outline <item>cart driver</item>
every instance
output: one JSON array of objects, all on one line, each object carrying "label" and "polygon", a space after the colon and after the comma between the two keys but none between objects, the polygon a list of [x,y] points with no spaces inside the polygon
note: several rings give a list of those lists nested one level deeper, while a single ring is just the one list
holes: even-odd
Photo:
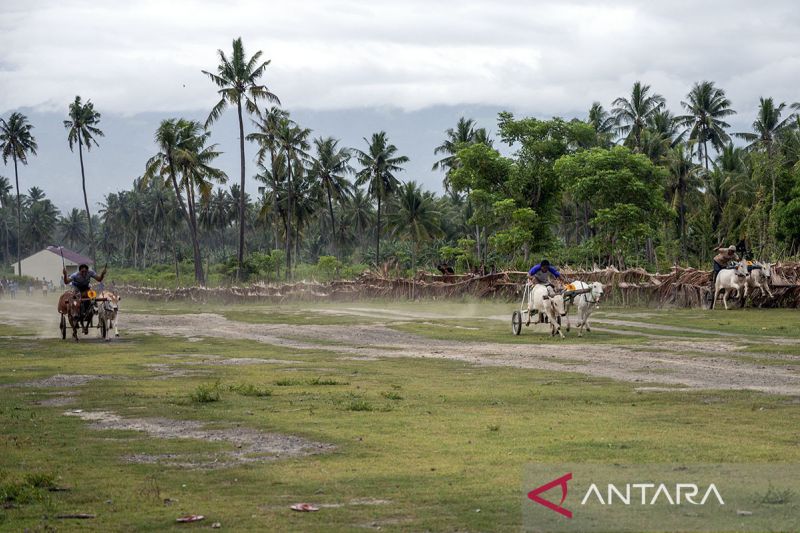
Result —
[{"label": "cart driver", "polygon": [[528,280],[532,285],[541,284],[546,286],[548,290],[548,295],[551,297],[555,296],[553,281],[562,277],[558,270],[551,266],[549,261],[547,259],[543,259],[540,263],[531,268],[528,274]]},{"label": "cart driver", "polygon": [[[90,270],[87,264],[82,264],[78,266],[78,271],[68,276],[66,268],[63,269],[63,281],[66,285],[70,285],[76,292],[80,292],[81,296],[85,296],[90,289],[91,279],[93,278],[101,284],[106,274],[106,268],[105,266],[99,276],[94,270]],[[82,302],[82,307],[81,312],[85,314],[85,306],[87,302]]]},{"label": "cart driver", "polygon": [[106,270],[105,266],[99,277],[95,271],[89,269],[88,265],[82,264],[78,266],[78,271],[68,276],[66,268],[63,269],[64,283],[71,285],[73,289],[80,292],[84,296],[90,289],[91,278],[93,278],[99,282],[102,282],[106,274]]}]

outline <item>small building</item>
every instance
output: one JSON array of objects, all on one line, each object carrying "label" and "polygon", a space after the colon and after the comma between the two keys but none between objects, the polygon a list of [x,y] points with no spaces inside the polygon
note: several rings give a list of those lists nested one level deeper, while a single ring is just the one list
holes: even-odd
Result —
[{"label": "small building", "polygon": [[[21,260],[22,274],[26,276],[35,278],[39,280],[43,279],[54,282],[58,286],[64,264],[70,274],[76,270],[80,264],[93,265],[93,260],[69,249],[52,246],[49,247]],[[14,274],[19,275],[18,268],[18,262],[13,262]],[[63,266],[62,263],[62,252],[63,254]]]}]

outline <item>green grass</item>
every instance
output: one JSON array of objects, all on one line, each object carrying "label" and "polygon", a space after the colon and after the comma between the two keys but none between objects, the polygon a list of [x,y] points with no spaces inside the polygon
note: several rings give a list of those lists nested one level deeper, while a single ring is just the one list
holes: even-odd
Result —
[{"label": "green grass", "polygon": [[[527,327],[523,326],[521,335],[517,336],[513,335],[511,328],[511,314],[508,321],[472,319],[468,318],[456,320],[420,320],[390,323],[389,327],[396,330],[438,340],[443,340],[473,342],[488,342],[508,344],[577,343],[586,342],[586,339],[580,339],[574,331],[570,334],[565,334],[567,338],[552,337],[546,325],[534,325]],[[583,334],[590,337],[593,343],[636,344],[649,340],[643,335],[620,336],[614,333],[599,331]],[[637,332],[629,327],[632,332]]]},{"label": "green grass", "polygon": [[769,309],[748,308],[731,310],[717,309],[712,311],[695,309],[669,309],[668,311],[654,312],[646,319],[648,323],[694,329],[703,329],[748,336],[772,336],[796,338],[800,337],[800,318],[796,309]]},{"label": "green grass", "polygon": [[[207,515],[202,528],[218,521],[231,531],[350,531],[374,527],[399,531],[517,531],[520,526],[520,480],[524,466],[531,462],[661,463],[666,462],[800,462],[800,409],[793,399],[744,391],[636,391],[637,385],[581,375],[502,367],[480,367],[456,361],[394,357],[372,361],[345,360],[333,345],[320,350],[297,350],[249,341],[206,338],[199,342],[149,335],[131,335],[110,343],[11,338],[0,334],[1,385],[0,404],[0,495],[10,508],[0,509],[0,529],[180,530],[174,518],[190,513]],[[331,453],[216,469],[129,463],[124,458],[132,454],[170,454],[195,461],[237,450],[232,442],[156,439],[138,431],[97,431],[76,417],[62,415],[68,409],[112,411],[126,418],[157,418],[200,421],[214,428],[238,427],[294,435],[337,446]],[[467,317],[451,322],[478,330],[431,326],[415,320],[394,328],[436,338],[517,343],[582,342],[573,334],[568,341],[552,341],[548,335],[525,329],[521,337],[512,336],[509,323]],[[45,389],[18,385],[57,374],[83,374],[101,377],[82,386]],[[194,354],[284,361],[253,365],[203,365]],[[591,342],[637,345],[651,339],[592,332]],[[67,407],[37,405],[59,391],[76,392],[76,403]],[[164,364],[205,374],[167,377],[145,365]],[[288,507],[297,502],[340,505],[313,513],[294,513]],[[96,514],[92,521],[56,520],[54,515],[79,512]],[[747,350],[767,352],[762,333],[754,333]],[[192,393],[217,390],[217,401],[192,401]],[[693,320],[692,327],[713,329],[707,317]],[[362,499],[388,500],[387,504],[359,505]],[[652,323],[673,320],[657,311]],[[425,303],[422,307],[433,312],[446,306]],[[797,354],[797,347],[780,345],[775,348]],[[52,484],[71,490],[50,493]],[[787,496],[764,494],[769,501]],[[163,354],[186,354],[166,359]]]}]

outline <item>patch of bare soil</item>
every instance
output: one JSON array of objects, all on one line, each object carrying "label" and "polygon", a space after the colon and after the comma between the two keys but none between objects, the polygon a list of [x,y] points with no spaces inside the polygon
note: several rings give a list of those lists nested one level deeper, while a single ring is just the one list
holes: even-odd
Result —
[{"label": "patch of bare soil", "polygon": [[159,356],[171,359],[178,359],[185,358],[200,359],[200,361],[181,361],[180,364],[189,365],[209,365],[232,366],[246,365],[267,364],[287,364],[301,362],[296,360],[263,358],[249,358],[245,357],[237,358],[236,357],[228,358],[219,355],[199,354],[162,354]]},{"label": "patch of bare soil", "polygon": [[148,363],[143,365],[150,370],[151,370],[160,374],[152,378],[158,380],[163,380],[175,378],[199,376],[209,375],[210,371],[199,369],[189,369],[183,368],[177,364],[157,363]]},{"label": "patch of bare soil", "polygon": [[7,387],[23,387],[46,388],[64,388],[84,385],[94,380],[100,379],[104,379],[104,376],[96,375],[66,374],[58,374],[50,377],[27,382],[4,385]]},{"label": "patch of bare soil", "polygon": [[176,454],[156,455],[135,454],[127,457],[127,461],[164,464],[171,466],[185,466],[197,468],[218,468],[234,466],[240,464],[319,454],[332,451],[335,447],[329,444],[315,442],[299,437],[274,433],[264,433],[250,428],[204,429],[203,423],[187,420],[175,420],[160,418],[124,418],[112,412],[104,411],[85,411],[76,410],[64,412],[68,416],[76,416],[91,423],[90,428],[100,430],[129,430],[145,432],[152,437],[164,439],[194,439],[209,442],[226,442],[233,446],[234,450],[215,455],[188,460],[186,456]]},{"label": "patch of bare soil", "polygon": [[[217,314],[163,315],[157,323],[144,317],[129,317],[128,326],[132,329],[166,335],[195,336],[200,329],[206,336],[235,339],[249,339],[269,344],[299,349],[328,350],[344,356],[359,357],[410,357],[452,359],[487,366],[507,366],[565,372],[575,372],[629,382],[678,385],[699,389],[747,389],[775,394],[800,395],[800,373],[777,365],[765,366],[725,357],[721,346],[727,346],[728,353],[740,340],[721,343],[719,339],[675,340],[666,345],[662,337],[648,345],[634,345],[592,344],[590,333],[581,344],[538,344],[521,339],[520,344],[440,341],[394,330],[380,324],[337,326],[266,324],[252,324],[230,321]],[[642,322],[614,321],[620,325],[641,326]],[[416,314],[408,313],[408,318],[417,318]],[[334,341],[337,345],[324,344]]]},{"label": "patch of bare soil", "polygon": [[36,405],[43,406],[53,406],[58,407],[71,405],[77,402],[77,393],[74,391],[60,391],[62,392],[50,393],[52,397],[48,399],[35,402]]}]

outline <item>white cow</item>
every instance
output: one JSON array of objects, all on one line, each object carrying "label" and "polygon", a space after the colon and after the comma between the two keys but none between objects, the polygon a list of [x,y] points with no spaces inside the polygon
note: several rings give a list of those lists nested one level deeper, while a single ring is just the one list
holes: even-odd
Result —
[{"label": "white cow", "polygon": [[[580,281],[575,281],[571,283],[575,288],[576,291],[587,291],[577,295],[572,300],[577,307],[579,320],[577,326],[579,330],[579,337],[582,337],[583,329],[592,332],[588,321],[590,315],[594,309],[598,308],[604,293],[604,287],[602,283],[598,282],[594,282],[590,284]],[[570,328],[569,318],[567,314],[567,332]],[[571,304],[567,303],[567,313]]]},{"label": "white cow", "polygon": [[771,270],[772,266],[771,263],[754,263],[752,269],[749,273],[747,280],[748,289],[753,289],[757,288],[761,289],[762,294],[768,294],[771,299],[773,297],[769,285],[771,278]]},{"label": "white cow", "polygon": [[546,316],[550,325],[551,331],[551,335],[555,336],[557,334],[562,338],[564,337],[560,325],[560,317],[565,314],[563,297],[560,295],[550,296],[548,293],[548,287],[544,285],[538,284],[531,287],[531,296],[528,303],[528,318],[529,322],[533,310],[537,311],[535,323],[543,322],[541,316]]},{"label": "white cow", "polygon": [[109,331],[113,328],[116,337],[119,337],[118,324],[118,304],[121,299],[122,298],[115,293],[107,290],[100,293],[99,298],[106,300],[104,301],[98,302],[98,319],[106,323],[106,330]]},{"label": "white cow", "polygon": [[723,291],[723,302],[726,310],[728,309],[727,304],[727,297],[731,290],[736,290],[735,298],[739,298],[743,291],[743,295],[746,300],[748,292],[748,273],[746,263],[742,262],[736,262],[734,268],[721,270],[718,274],[715,283],[714,298],[712,302],[712,309],[714,309],[719,293]]}]

